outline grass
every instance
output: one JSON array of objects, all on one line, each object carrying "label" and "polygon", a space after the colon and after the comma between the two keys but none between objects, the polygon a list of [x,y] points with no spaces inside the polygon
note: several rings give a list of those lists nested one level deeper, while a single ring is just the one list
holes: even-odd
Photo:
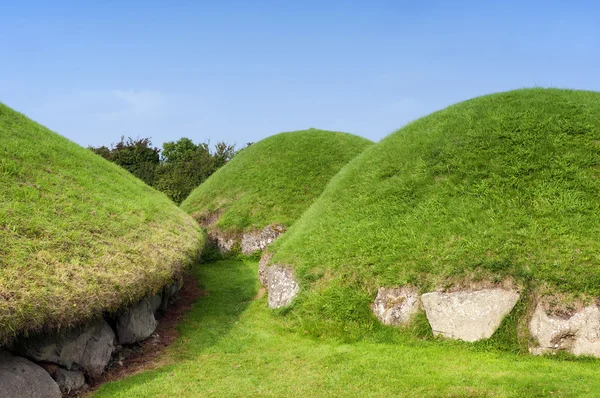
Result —
[{"label": "grass", "polygon": [[8,343],[14,336],[54,328],[63,328],[120,308],[158,290],[183,270],[184,266],[194,259],[203,243],[203,235],[194,221],[169,201],[167,197],[150,188],[124,170],[0,104],[0,344]]},{"label": "grass", "polygon": [[197,218],[219,211],[220,215],[215,227],[223,233],[237,233],[262,229],[269,224],[279,224],[289,227],[320,194],[329,181],[345,164],[373,143],[369,140],[349,134],[311,129],[310,130],[284,133],[269,137],[246,148],[194,190],[180,207]]},{"label": "grass", "polygon": [[525,89],[481,97],[458,104],[415,121],[366,150],[334,177],[322,195],[286,233],[269,248],[275,253],[272,262],[293,265],[301,281],[302,291],[294,309],[299,317],[332,317],[345,310],[356,323],[369,323],[368,303],[375,297],[377,286],[415,285],[424,290],[468,285],[475,282],[497,283],[509,279],[527,291],[561,295],[572,300],[600,297],[600,200],[600,93],[557,89]]},{"label": "grass", "polygon": [[266,296],[257,296],[256,262],[227,261],[197,266],[195,273],[207,295],[199,300],[179,327],[181,335],[162,360],[163,366],[101,387],[93,397],[219,397],[276,396],[295,397],[313,396],[328,397],[384,397],[388,396],[425,397],[562,397],[595,396],[600,390],[600,381],[597,376],[598,361],[565,357],[535,357],[508,352],[486,344],[472,344],[432,339],[416,340],[409,333],[382,326],[364,333],[364,338],[351,344],[332,338],[313,338],[289,326],[291,312],[286,316],[267,310]]}]

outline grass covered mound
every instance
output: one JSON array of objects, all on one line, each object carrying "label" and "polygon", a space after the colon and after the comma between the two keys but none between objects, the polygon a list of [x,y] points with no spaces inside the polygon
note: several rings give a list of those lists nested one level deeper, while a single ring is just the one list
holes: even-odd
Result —
[{"label": "grass covered mound", "polygon": [[297,303],[332,318],[364,320],[369,315],[368,303],[374,299],[377,286],[416,285],[424,290],[479,281],[496,282],[508,279],[549,292],[598,297],[600,289],[600,93],[557,89],[526,89],[484,96],[460,103],[411,123],[365,151],[334,177],[322,195],[270,250],[275,254],[271,261],[294,266],[303,290]]},{"label": "grass covered mound", "polygon": [[116,165],[52,132],[0,103],[0,343],[8,343],[15,334],[35,332],[42,329],[67,327],[99,315],[104,311],[112,311],[155,292],[170,281],[198,252],[204,239],[195,222],[168,199]]},{"label": "grass covered mound", "polygon": [[226,233],[238,233],[262,229],[268,225],[276,223],[288,228],[321,193],[331,178],[346,164],[373,142],[351,134],[310,129],[303,131],[283,133],[269,137],[241,151],[231,161],[216,172],[190,194],[188,198],[182,203],[181,208],[199,220],[217,214],[218,218],[213,227]]}]

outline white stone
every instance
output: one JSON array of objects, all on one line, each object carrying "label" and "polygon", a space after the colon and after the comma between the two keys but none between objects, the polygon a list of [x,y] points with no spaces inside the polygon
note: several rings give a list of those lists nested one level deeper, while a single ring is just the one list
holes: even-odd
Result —
[{"label": "white stone", "polygon": [[259,262],[258,269],[258,277],[259,281],[263,287],[267,287],[268,285],[268,264],[269,262],[272,257],[272,253],[265,253],[261,258]]},{"label": "white stone", "polygon": [[269,267],[267,272],[268,292],[268,302],[269,308],[281,308],[289,305],[299,292],[299,286],[295,278],[292,270],[277,264],[276,264]]},{"label": "white stone", "polygon": [[530,352],[537,355],[550,352],[555,352],[563,350],[570,352],[576,355],[588,355],[600,357],[600,309],[595,305],[586,307],[567,318],[555,316],[549,316],[540,302],[536,308],[529,325],[530,333],[537,341],[539,345],[536,347],[530,347]]},{"label": "white stone", "polygon": [[245,233],[242,237],[241,244],[241,250],[243,254],[249,255],[259,250],[263,250],[276,239],[279,235],[285,231],[284,227],[280,225],[266,226],[262,231],[257,231]]},{"label": "white stone", "polygon": [[435,336],[439,335],[449,338],[471,342],[491,337],[502,321],[510,312],[519,299],[519,293],[515,291],[495,288],[475,291],[461,291],[449,293],[435,292],[423,294],[421,298],[428,320]]},{"label": "white stone", "polygon": [[420,310],[420,302],[418,290],[415,288],[407,287],[391,288],[379,287],[374,303],[371,306],[372,311],[381,322],[386,325],[401,326],[405,326],[409,324],[412,318]]}]

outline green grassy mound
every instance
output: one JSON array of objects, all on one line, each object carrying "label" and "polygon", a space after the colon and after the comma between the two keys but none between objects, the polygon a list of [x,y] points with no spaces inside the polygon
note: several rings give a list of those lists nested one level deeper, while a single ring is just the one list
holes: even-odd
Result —
[{"label": "green grassy mound", "polygon": [[415,285],[424,290],[482,282],[493,283],[509,279],[522,286],[531,286],[543,291],[571,296],[598,297],[600,293],[600,93],[552,89],[526,89],[481,97],[460,103],[411,123],[365,151],[334,177],[321,196],[271,249],[275,254],[271,262],[294,266],[303,288],[295,306],[322,318],[372,325],[368,305],[374,299],[377,286]]},{"label": "green grassy mound", "polygon": [[291,225],[321,193],[328,182],[340,169],[373,142],[351,134],[310,129],[311,130],[283,133],[269,137],[246,148],[194,190],[180,207],[199,220],[218,212],[218,219],[214,226],[218,230],[227,233],[237,233],[261,229],[268,225],[276,223],[286,227]]},{"label": "green grassy mound", "polygon": [[167,198],[117,166],[39,125],[0,103],[0,343],[7,343],[17,334],[34,332],[42,329],[66,327],[117,309],[156,291],[171,280],[198,252],[204,239],[194,220],[174,205]]}]

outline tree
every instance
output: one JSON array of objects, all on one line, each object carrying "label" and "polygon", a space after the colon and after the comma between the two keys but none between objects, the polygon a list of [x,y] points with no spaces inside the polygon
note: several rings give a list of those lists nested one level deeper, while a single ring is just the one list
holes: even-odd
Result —
[{"label": "tree", "polygon": [[155,177],[155,170],[160,161],[160,148],[152,147],[151,138],[140,138],[134,139],[130,137],[126,140],[123,135],[117,144],[112,144],[110,149],[105,146],[97,147],[90,147],[91,150],[108,160],[113,162],[124,168],[145,182],[149,185],[153,185]]}]

